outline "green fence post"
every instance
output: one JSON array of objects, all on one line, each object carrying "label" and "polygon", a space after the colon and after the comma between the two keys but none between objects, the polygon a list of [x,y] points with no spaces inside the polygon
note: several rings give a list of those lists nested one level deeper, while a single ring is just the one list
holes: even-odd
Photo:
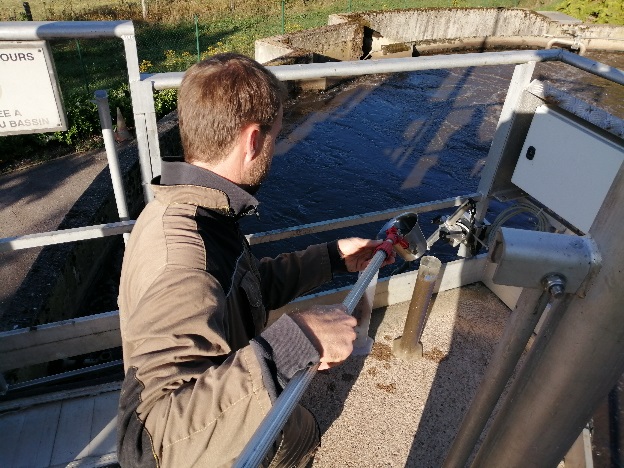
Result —
[{"label": "green fence post", "polygon": [[86,90],[87,94],[90,94],[90,88],[87,74],[86,69],[81,52],[79,41],[76,39],[75,41],[79,58],[80,63]]},{"label": "green fence post", "polygon": [[349,0],[348,5],[348,12],[351,12],[352,10],[352,0]]},{"label": "green fence post", "polygon": [[285,34],[285,0],[282,0],[281,7],[281,14],[282,14],[281,18],[282,34]]},{"label": "green fence post", "polygon": [[198,25],[198,17],[195,13],[194,17],[195,27],[196,44],[197,58],[197,62],[201,61],[200,52],[199,36]]}]

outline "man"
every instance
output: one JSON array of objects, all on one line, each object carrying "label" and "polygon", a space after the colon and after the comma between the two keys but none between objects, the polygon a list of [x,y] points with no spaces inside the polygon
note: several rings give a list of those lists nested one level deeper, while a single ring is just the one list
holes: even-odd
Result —
[{"label": "man", "polygon": [[[356,319],[346,314],[342,305],[315,307],[282,317],[266,329],[267,310],[276,309],[330,279],[334,271],[362,271],[380,242],[354,238],[310,247],[304,251],[258,261],[251,254],[237,223],[241,217],[256,212],[257,202],[253,195],[268,173],[282,119],[282,88],[278,80],[257,62],[236,54],[221,54],[192,66],[186,73],[179,91],[178,111],[184,161],[163,161],[161,176],[153,181],[155,200],[148,204],[138,219],[124,255],[119,300],[126,377],[122,388],[118,421],[118,453],[121,466],[231,466],[289,379],[299,370],[320,361],[322,370],[345,360],[352,351]],[[306,466],[319,442],[319,433],[312,414],[298,405],[264,463],[273,466]]]}]

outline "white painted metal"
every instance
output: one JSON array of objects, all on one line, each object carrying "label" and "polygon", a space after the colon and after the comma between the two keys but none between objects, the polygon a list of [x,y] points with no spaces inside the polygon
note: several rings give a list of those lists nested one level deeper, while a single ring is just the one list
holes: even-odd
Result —
[{"label": "white painted metal", "polygon": [[74,389],[42,394],[36,396],[2,402],[0,402],[0,413],[4,414],[12,411],[25,409],[55,402],[59,402],[63,400],[89,396],[93,397],[110,392],[118,392],[121,388],[121,382],[112,382],[109,383],[86,387],[82,387]]},{"label": "white painted metal", "polygon": [[67,129],[67,123],[63,104],[60,95],[52,54],[48,44],[44,41],[20,42],[0,42],[0,93],[2,105],[0,109],[0,135],[8,135],[63,131]]},{"label": "white painted metal", "polygon": [[[0,333],[0,371],[14,368],[16,363],[26,366],[100,350],[121,346],[118,310],[105,313],[42,325],[34,329],[20,329]],[[481,255],[468,259],[464,259],[442,265],[434,292],[444,291],[480,281],[487,263],[487,255]],[[373,302],[373,308],[378,308],[411,300],[417,273],[414,271],[380,279],[378,281]],[[351,287],[345,287],[329,291],[304,296],[271,313],[269,319],[271,323],[284,313],[288,313],[298,308],[306,308],[316,304],[336,304],[344,300]]]},{"label": "white painted metal", "polygon": [[[114,139],[112,122],[107,92],[104,90],[99,90],[94,93],[95,101],[97,106],[107,157],[118,214],[121,222],[129,220],[129,214],[127,206],[122,174],[120,169],[118,157]],[[123,235],[126,243],[129,235],[127,233]]]},{"label": "white painted metal", "polygon": [[530,62],[515,67],[493,139],[489,151],[479,184],[478,191],[484,196],[477,205],[476,221],[482,222],[485,217],[489,203],[489,197],[493,190],[495,181],[501,170],[501,166],[506,153],[512,130],[516,122],[521,101],[524,90],[530,83],[536,63]]},{"label": "white painted metal", "polygon": [[90,239],[100,238],[109,236],[130,233],[136,221],[130,220],[120,222],[89,226],[49,232],[45,233],[30,234],[26,235],[0,239],[0,252],[4,252],[44,246]]},{"label": "white painted metal", "polygon": [[114,311],[42,325],[38,327],[14,330],[0,333],[0,371],[63,358],[74,355],[87,353],[120,346],[119,324],[118,311]]},{"label": "white painted metal", "polygon": [[537,107],[511,181],[534,198],[584,232],[588,232],[624,159],[624,145],[616,143],[595,132],[548,106]]},{"label": "white painted metal", "polygon": [[624,139],[624,120],[610,114],[605,110],[583,101],[545,82],[534,80],[527,89],[528,92],[538,97],[546,102],[556,103],[557,107],[577,116],[585,121],[590,123],[615,136]]}]

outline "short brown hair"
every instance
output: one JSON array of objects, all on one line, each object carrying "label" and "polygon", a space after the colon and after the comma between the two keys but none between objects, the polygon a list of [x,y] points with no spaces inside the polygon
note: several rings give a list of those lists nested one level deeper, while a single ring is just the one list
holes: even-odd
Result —
[{"label": "short brown hair", "polygon": [[185,73],[178,95],[178,105],[179,127],[185,160],[189,162],[200,161],[210,163],[217,163],[226,157],[242,129],[249,124],[259,124],[263,132],[269,132],[277,117],[279,110],[282,105],[284,93],[282,84],[275,76],[259,63],[245,56],[232,53],[215,55],[194,65]]}]

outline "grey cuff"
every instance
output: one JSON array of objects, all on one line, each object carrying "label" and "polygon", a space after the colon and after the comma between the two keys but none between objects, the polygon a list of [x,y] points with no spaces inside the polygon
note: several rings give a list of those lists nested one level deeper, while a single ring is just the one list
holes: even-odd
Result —
[{"label": "grey cuff", "polygon": [[263,376],[265,375],[265,368],[270,373],[276,385],[276,393],[280,392],[297,371],[307,368],[311,364],[318,363],[320,359],[319,353],[297,324],[288,316],[288,315],[284,315],[266,329],[257,337],[252,340],[252,344],[257,355],[260,354],[264,361]]}]

